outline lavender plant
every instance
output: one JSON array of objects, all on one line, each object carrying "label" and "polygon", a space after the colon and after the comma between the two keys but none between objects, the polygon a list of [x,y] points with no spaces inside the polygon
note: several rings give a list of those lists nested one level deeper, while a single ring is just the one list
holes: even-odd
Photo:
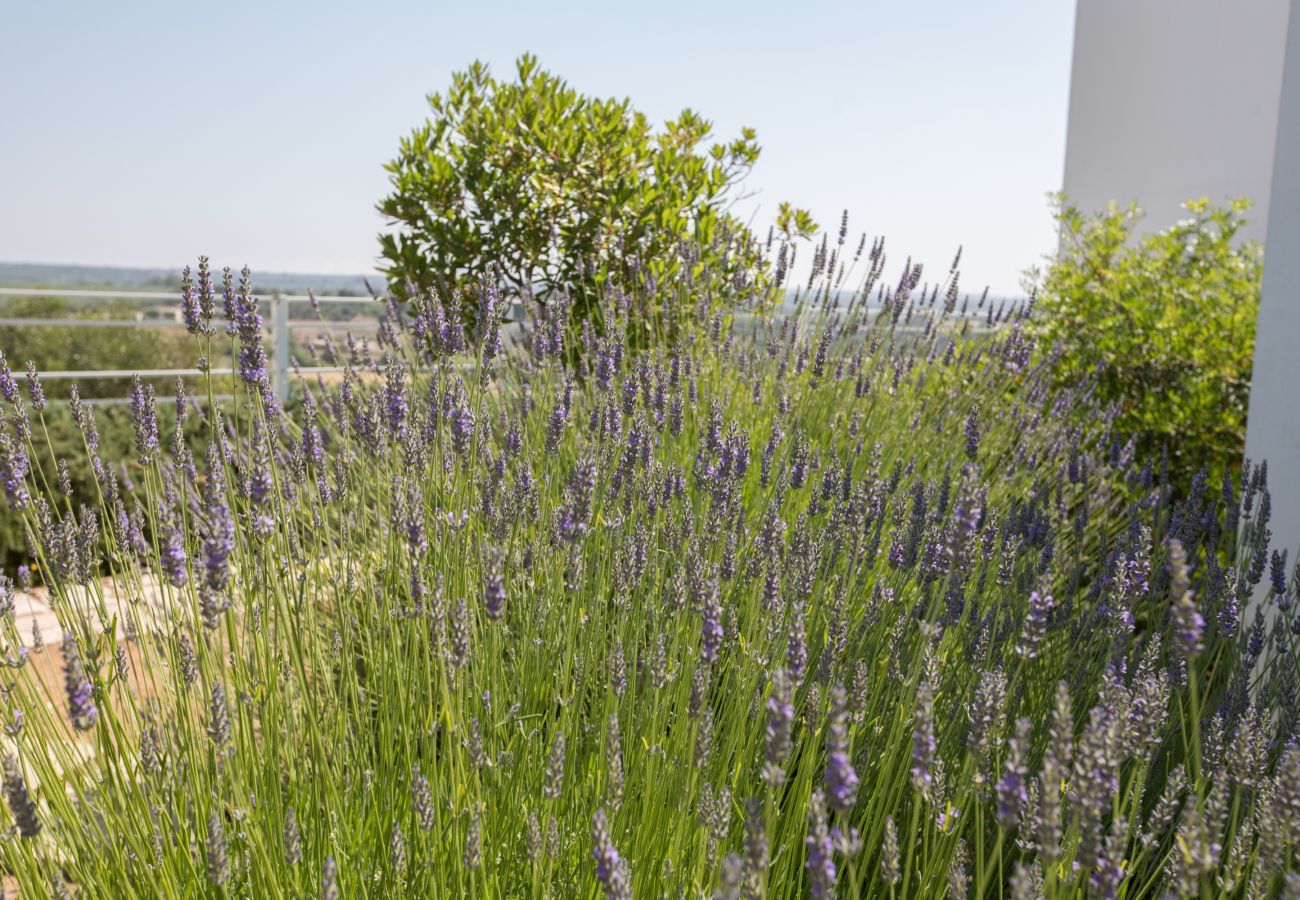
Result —
[{"label": "lavender plant", "polygon": [[[284,405],[269,388],[250,279],[226,278],[229,328],[219,330],[207,260],[181,302],[201,357],[227,339],[244,375],[233,414],[223,416],[211,396],[174,426],[208,438],[203,466],[157,424],[150,390],[136,389],[140,446],[125,468],[98,456],[93,409],[78,411],[98,485],[98,505],[75,508],[36,454],[44,410],[6,390],[0,472],[64,631],[64,680],[41,678],[10,613],[0,618],[7,659],[4,791],[11,832],[0,856],[26,897],[77,884],[89,896],[991,896],[1270,896],[1296,889],[1300,817],[1294,574],[1269,545],[1267,474],[1262,464],[1214,491],[1202,478],[1178,498],[1082,382],[1059,390],[1031,362],[1030,309],[959,300],[956,266],[934,287],[911,262],[887,285],[882,242],[851,256],[841,244],[817,251],[812,288],[784,319],[735,314],[694,323],[675,344],[628,352],[618,336],[638,310],[635,287],[605,292],[600,331],[567,327],[563,297],[506,335],[490,298],[423,296],[388,310],[377,347],[351,339],[337,381],[301,382],[302,401]],[[835,292],[861,258],[868,269],[849,299]],[[472,335],[460,310],[475,301],[486,310]],[[134,602],[110,605],[109,585]]]}]

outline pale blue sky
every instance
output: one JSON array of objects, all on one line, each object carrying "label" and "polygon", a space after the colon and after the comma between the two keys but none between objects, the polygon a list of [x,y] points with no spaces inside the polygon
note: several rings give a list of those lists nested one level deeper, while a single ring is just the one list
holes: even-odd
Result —
[{"label": "pale blue sky", "polygon": [[425,94],[445,87],[451,73],[478,57],[504,75],[525,50],[586,93],[627,97],[657,122],[690,105],[714,121],[719,137],[753,125],[765,150],[751,180],[762,224],[783,198],[812,208],[824,225],[849,208],[852,232],[884,233],[895,266],[910,253],[932,270],[947,267],[958,244],[964,244],[964,287],[1011,291],[1054,242],[1045,194],[1059,187],[1063,165],[1074,4],[1065,0],[863,0],[835,3],[597,2],[455,3],[384,0],[298,3],[240,0],[217,3],[43,0],[0,4],[0,260],[179,267],[204,252],[219,265],[250,265],[260,270],[352,273],[373,267],[382,222],[373,205],[388,189],[383,163],[395,153],[399,138],[426,115]]}]

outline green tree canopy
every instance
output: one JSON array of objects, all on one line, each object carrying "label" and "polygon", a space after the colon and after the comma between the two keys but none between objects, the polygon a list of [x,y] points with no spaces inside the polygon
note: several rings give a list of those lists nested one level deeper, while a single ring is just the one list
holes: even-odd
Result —
[{"label": "green tree canopy", "polygon": [[[543,304],[558,291],[570,296],[577,318],[585,318],[601,288],[611,283],[648,291],[659,304],[670,304],[684,284],[716,300],[732,289],[760,295],[774,287],[750,229],[728,211],[761,152],[753,130],[745,128],[735,140],[705,146],[712,124],[689,108],[658,130],[626,100],[598,99],[578,92],[526,55],[517,61],[515,82],[498,81],[480,61],[453,76],[449,91],[428,97],[433,115],[402,140],[399,155],[387,165],[393,190],[378,206],[396,229],[379,237],[386,271],[395,295],[477,285],[485,277],[518,295],[533,296]],[[792,232],[806,237],[816,227],[806,213],[786,216]]]}]

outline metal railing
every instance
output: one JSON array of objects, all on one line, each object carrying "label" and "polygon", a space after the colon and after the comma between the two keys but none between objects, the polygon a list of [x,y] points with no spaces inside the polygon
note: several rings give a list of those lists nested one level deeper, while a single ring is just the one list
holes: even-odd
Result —
[{"label": "metal railing", "polygon": [[[288,398],[290,378],[344,372],[345,366],[302,366],[290,357],[290,334],[295,328],[316,330],[377,329],[381,323],[377,317],[341,320],[324,318],[290,319],[290,307],[295,304],[312,303],[323,305],[347,304],[377,306],[378,300],[370,296],[317,295],[272,293],[258,297],[259,302],[269,304],[270,357],[272,386],[278,397]],[[41,297],[96,301],[129,300],[171,304],[172,313],[163,317],[139,315],[135,318],[31,317],[0,317],[0,326],[20,327],[123,328],[184,329],[185,325],[180,316],[180,292],[154,291],[27,288],[0,287],[0,304],[7,297]],[[41,370],[36,359],[42,380],[50,381],[126,379],[138,375],[144,379],[235,375],[237,370],[228,367],[200,370],[197,366],[190,368],[59,370]],[[983,331],[983,311],[972,310],[958,316],[970,320],[974,331]],[[101,398],[94,401],[104,403],[123,402],[126,398]],[[902,331],[918,330],[920,326],[901,326]]]},{"label": "metal railing", "polygon": [[[327,329],[378,329],[379,319],[332,320],[328,319],[290,319],[290,305],[304,303],[370,305],[377,304],[376,298],[336,295],[271,294],[257,299],[270,305],[270,353],[272,386],[278,396],[287,397],[290,377],[342,372],[343,366],[297,366],[290,358],[290,334],[294,328]],[[175,304],[176,313],[170,317],[102,318],[64,317],[58,318],[0,317],[0,327],[136,328],[181,329],[186,327],[179,314],[179,292],[114,290],[12,288],[0,288],[0,297],[38,297],[102,301],[125,300],[165,302]],[[41,370],[36,359],[42,380],[82,380],[130,378],[137,375],[145,379],[173,377],[195,377],[205,374],[197,368],[141,369]],[[236,374],[233,368],[210,368],[206,374],[222,376]]]}]

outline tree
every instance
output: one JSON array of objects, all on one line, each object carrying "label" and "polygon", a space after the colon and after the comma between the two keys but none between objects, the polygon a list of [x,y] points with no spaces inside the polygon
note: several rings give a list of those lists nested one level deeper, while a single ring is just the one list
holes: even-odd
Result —
[{"label": "tree", "polygon": [[[379,237],[392,292],[403,300],[412,293],[475,287],[487,278],[501,288],[544,305],[558,293],[568,295],[573,318],[587,318],[603,288],[615,285],[649,293],[656,310],[680,304],[681,288],[690,285],[693,303],[701,295],[716,303],[739,292],[767,297],[775,286],[753,234],[729,210],[761,152],[753,130],[745,128],[737,139],[703,148],[712,124],[688,108],[658,131],[627,101],[584,96],[524,55],[516,63],[516,82],[497,81],[480,61],[454,75],[448,93],[428,96],[433,115],[402,140],[398,156],[387,165],[393,190],[377,207],[396,229]],[[805,212],[798,222],[805,237],[815,226]]]}]

